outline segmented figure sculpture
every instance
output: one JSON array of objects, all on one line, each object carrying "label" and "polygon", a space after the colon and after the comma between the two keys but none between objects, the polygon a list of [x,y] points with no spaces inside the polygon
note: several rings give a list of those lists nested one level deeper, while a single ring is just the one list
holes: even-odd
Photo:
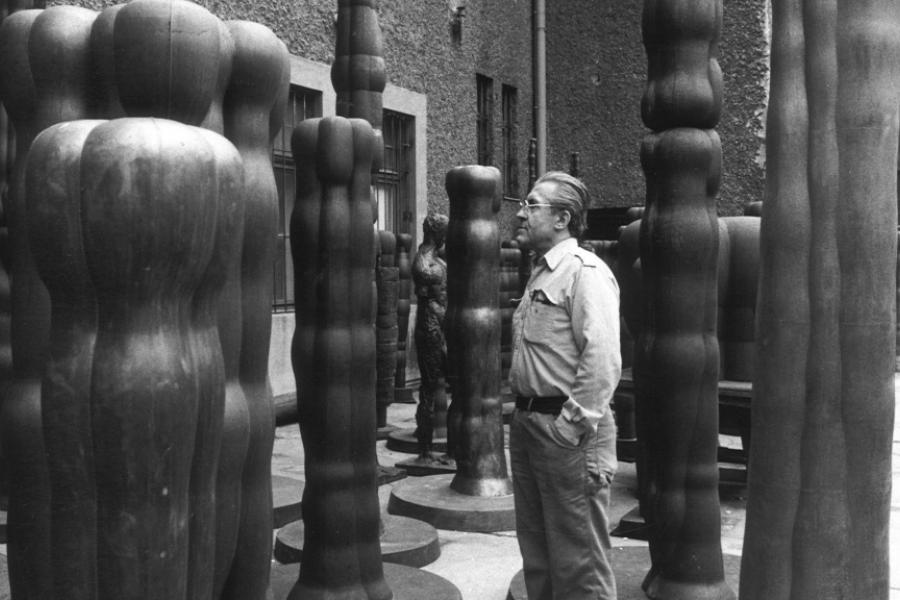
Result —
[{"label": "segmented figure sculpture", "polygon": [[373,215],[370,187],[375,136],[366,120],[333,117],[303,121],[295,130],[291,143],[297,171],[297,199],[291,221],[292,252],[295,268],[297,322],[292,347],[292,359],[296,378],[309,390],[298,397],[298,413],[305,454],[306,482],[303,494],[304,556],[298,580],[289,594],[289,599],[348,599],[389,600],[393,594],[384,579],[380,546],[380,512],[376,485],[375,420],[376,353],[373,274],[375,266]]},{"label": "segmented figure sculpture", "polygon": [[448,417],[448,453],[456,461],[457,471],[450,484],[451,489],[466,495],[492,497],[510,494],[512,490],[504,452],[500,387],[500,343],[501,327],[499,298],[500,239],[496,218],[500,202],[499,190],[500,174],[496,168],[475,165],[452,168],[446,176],[446,189],[449,197],[450,211],[446,240],[448,305],[445,326],[448,354],[448,371],[452,396]]},{"label": "segmented figure sculpture", "polygon": [[721,173],[721,145],[715,128],[721,111],[722,77],[717,61],[717,47],[722,21],[722,0],[645,0],[643,10],[643,38],[648,60],[648,76],[641,107],[644,122],[652,131],[642,140],[641,159],[647,185],[646,205],[640,228],[640,252],[643,305],[642,326],[635,350],[634,370],[637,404],[638,438],[641,443],[646,491],[642,498],[642,513],[649,526],[651,569],[642,584],[648,597],[660,600],[691,597],[726,600],[735,597],[725,582],[720,536],[721,520],[718,492],[718,387],[719,347],[716,335],[718,228],[715,200]]}]

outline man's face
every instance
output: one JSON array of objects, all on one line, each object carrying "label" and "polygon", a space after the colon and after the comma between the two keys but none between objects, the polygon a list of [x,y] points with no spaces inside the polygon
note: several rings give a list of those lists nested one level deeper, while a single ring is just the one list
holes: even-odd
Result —
[{"label": "man's face", "polygon": [[555,193],[557,184],[553,182],[541,182],[534,187],[526,198],[526,206],[521,207],[516,216],[520,221],[520,225],[515,234],[515,239],[521,248],[534,250],[537,254],[541,254],[552,248],[556,240],[557,225],[560,221],[560,211],[554,211],[549,205]]}]

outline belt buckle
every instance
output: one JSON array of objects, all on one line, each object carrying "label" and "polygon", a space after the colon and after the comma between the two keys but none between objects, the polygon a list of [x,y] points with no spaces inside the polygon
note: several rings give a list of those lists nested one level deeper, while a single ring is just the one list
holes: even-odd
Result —
[{"label": "belt buckle", "polygon": [[535,398],[534,396],[528,398],[528,401],[526,410],[528,411],[532,411],[532,406],[534,402]]}]

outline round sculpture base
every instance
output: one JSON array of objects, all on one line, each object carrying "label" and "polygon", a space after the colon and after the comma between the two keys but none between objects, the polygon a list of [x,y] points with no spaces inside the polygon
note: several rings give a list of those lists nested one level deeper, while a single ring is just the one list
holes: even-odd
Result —
[{"label": "round sculpture base", "polygon": [[389,513],[411,517],[427,522],[439,529],[475,532],[488,532],[515,530],[515,513],[512,493],[499,496],[472,496],[459,493],[449,487],[454,475],[447,474],[405,479],[394,486],[387,507]]},{"label": "round sculpture base", "polygon": [[456,465],[453,459],[444,454],[440,454],[431,459],[428,459],[418,456],[395,463],[395,466],[404,470],[408,475],[416,477],[439,474],[456,473]]},{"label": "round sculpture base", "polygon": [[[387,434],[387,448],[393,451],[412,454],[418,454],[419,451],[418,440],[415,434],[416,428],[404,428],[395,430]],[[443,453],[447,451],[447,441],[446,437],[433,437],[432,452]]]},{"label": "round sculpture base", "polygon": [[[462,600],[462,596],[456,586],[440,576],[408,566],[384,563],[383,567],[386,582],[393,592],[393,600]],[[274,600],[285,600],[298,578],[299,572],[299,564],[283,565],[274,563],[271,573],[269,599]]]},{"label": "round sculpture base", "polygon": [[278,528],[302,518],[301,501],[305,482],[284,476],[272,475],[273,513],[274,527]]},{"label": "round sculpture base", "polygon": [[[647,600],[648,596],[641,587],[651,566],[648,547],[644,546],[630,546],[626,547],[613,547],[610,551],[610,560],[616,580],[617,594],[618,600]],[[725,585],[733,591],[738,590],[741,557],[732,555],[723,555],[725,576]],[[519,571],[512,579],[506,600],[527,600],[523,572]],[[689,595],[691,597],[706,597]]]},{"label": "round sculpture base", "polygon": [[[383,532],[380,539],[383,562],[405,565],[411,567],[420,567],[434,562],[440,555],[440,546],[436,529],[428,523],[407,517],[391,515],[382,515]],[[304,531],[303,521],[296,521],[285,526],[277,532],[274,548],[274,558],[282,563],[289,564],[301,562],[303,553]]]}]

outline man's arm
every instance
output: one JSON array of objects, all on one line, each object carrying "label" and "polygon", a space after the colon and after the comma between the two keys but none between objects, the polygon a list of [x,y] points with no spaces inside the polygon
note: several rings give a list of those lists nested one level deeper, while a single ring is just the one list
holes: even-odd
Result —
[{"label": "man's arm", "polygon": [[619,290],[613,275],[603,265],[597,266],[583,265],[574,282],[571,300],[571,318],[575,343],[580,353],[570,397],[563,406],[562,416],[575,424],[583,431],[593,431],[601,418],[607,412],[621,374],[619,299]]}]

